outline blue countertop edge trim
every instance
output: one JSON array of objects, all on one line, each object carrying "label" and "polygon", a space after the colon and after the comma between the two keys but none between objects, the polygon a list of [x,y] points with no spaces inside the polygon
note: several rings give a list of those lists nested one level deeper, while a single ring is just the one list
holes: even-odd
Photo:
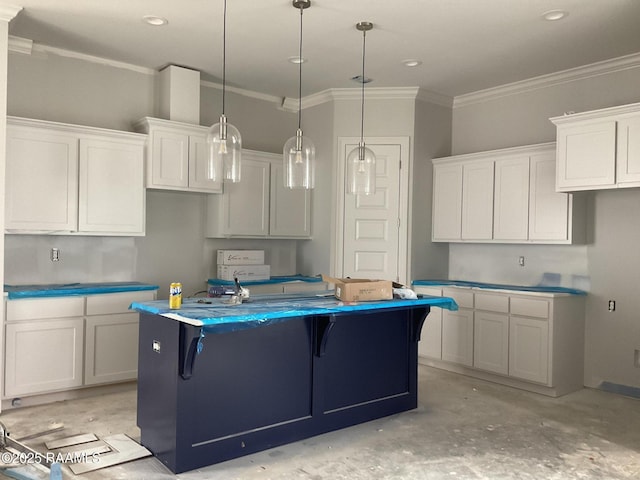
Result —
[{"label": "blue countertop edge trim", "polygon": [[130,309],[140,312],[155,314],[203,327],[206,332],[215,333],[229,332],[277,322],[296,317],[314,315],[326,315],[357,311],[364,311],[378,309],[390,309],[409,306],[426,306],[443,308],[456,311],[459,307],[452,298],[425,296],[417,299],[385,300],[368,302],[344,303],[332,297],[300,297],[281,300],[272,297],[269,302],[261,303],[253,303],[230,306],[201,304],[195,299],[188,299],[184,301],[181,309],[168,309],[168,300],[160,300],[145,302],[134,302],[130,305]]},{"label": "blue countertop edge trim", "polygon": [[[312,277],[301,275],[291,275],[287,276],[274,276],[264,280],[255,280],[241,281],[240,283],[245,286],[268,284],[273,284],[293,282],[298,282],[319,283],[323,281],[321,277]],[[212,278],[207,281],[208,285],[234,285],[234,281],[230,280],[225,280],[214,278]]]},{"label": "blue countertop edge trim", "polygon": [[118,293],[138,291],[158,290],[160,286],[135,282],[115,282],[111,283],[83,283],[63,284],[41,285],[4,285],[4,290],[7,294],[9,300],[15,299],[57,297],[66,296],[79,296],[99,294]]},{"label": "blue countertop edge trim", "polygon": [[456,280],[414,280],[411,286],[456,286],[474,288],[481,288],[498,290],[508,290],[528,292],[557,293],[563,293],[575,295],[587,295],[588,292],[582,290],[565,287],[555,286],[523,286],[487,283]]}]

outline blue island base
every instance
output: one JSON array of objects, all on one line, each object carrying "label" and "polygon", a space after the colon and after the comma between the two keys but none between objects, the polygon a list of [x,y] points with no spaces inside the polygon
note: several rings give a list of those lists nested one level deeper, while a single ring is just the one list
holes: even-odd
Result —
[{"label": "blue island base", "polygon": [[430,309],[427,304],[388,309],[295,317],[284,321],[237,331],[203,334],[202,328],[154,314],[140,313],[138,401],[138,425],[141,430],[141,443],[174,473],[180,473],[411,409],[417,407],[417,348],[421,327]]}]

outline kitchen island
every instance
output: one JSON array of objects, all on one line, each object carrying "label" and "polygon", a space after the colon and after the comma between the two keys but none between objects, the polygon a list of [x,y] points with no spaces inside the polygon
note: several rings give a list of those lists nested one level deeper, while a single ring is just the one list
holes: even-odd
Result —
[{"label": "kitchen island", "polygon": [[138,395],[138,425],[141,430],[141,442],[173,472],[179,473],[417,407],[417,348],[422,325],[432,306],[456,310],[457,306],[451,298],[426,297],[415,300],[392,300],[344,304],[332,297],[300,295],[255,296],[242,305],[226,305],[219,299],[188,300],[180,310],[169,310],[167,301],[133,303],[132,308],[140,312]]}]

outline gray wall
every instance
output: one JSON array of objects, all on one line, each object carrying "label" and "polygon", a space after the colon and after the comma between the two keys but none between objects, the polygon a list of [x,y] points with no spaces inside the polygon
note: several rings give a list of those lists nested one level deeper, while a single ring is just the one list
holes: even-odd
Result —
[{"label": "gray wall", "polygon": [[412,280],[448,278],[448,265],[449,243],[431,243],[432,192],[433,170],[431,159],[450,155],[451,144],[451,129],[452,113],[450,108],[432,104],[418,99],[415,106],[414,162],[411,182],[413,187],[412,198],[413,208],[411,258]]},{"label": "gray wall", "polygon": [[[204,195],[169,191],[147,191],[146,237],[88,237],[7,235],[5,243],[5,284],[23,283],[92,282],[138,280],[160,285],[160,298],[167,298],[169,282],[181,281],[186,295],[203,289],[206,279],[214,276],[213,253],[219,248],[265,248],[267,262],[271,262],[273,275],[296,273],[296,251],[298,242],[282,240],[231,240],[205,239],[203,233]],[[153,74],[65,57],[40,53],[29,55],[10,53],[9,58],[8,91],[8,115],[131,131],[134,122],[143,117],[157,115],[157,79]],[[245,147],[279,153],[286,139],[295,134],[297,116],[278,109],[278,104],[227,92],[227,116],[242,132]],[[201,87],[201,123],[205,125],[219,121],[221,89]],[[61,249],[63,259],[54,265],[49,259],[49,250],[54,246]]]},{"label": "gray wall", "polygon": [[[531,284],[537,284],[545,272],[560,272],[565,284],[576,280],[581,285],[590,286],[586,312],[585,385],[600,388],[604,382],[640,388],[640,370],[633,367],[634,350],[640,348],[639,322],[640,298],[638,294],[640,259],[637,251],[640,240],[640,223],[633,216],[640,206],[640,189],[630,189],[623,191],[598,191],[590,194],[587,215],[591,239],[586,246],[527,246],[450,244],[450,278]],[[555,130],[548,118],[569,111],[577,112],[640,101],[640,68],[634,68],[467,105],[453,108],[453,154],[472,152],[555,140]],[[617,300],[617,310],[613,313],[607,313],[607,299]],[[526,266],[522,268],[517,265],[518,255],[526,256]]]}]

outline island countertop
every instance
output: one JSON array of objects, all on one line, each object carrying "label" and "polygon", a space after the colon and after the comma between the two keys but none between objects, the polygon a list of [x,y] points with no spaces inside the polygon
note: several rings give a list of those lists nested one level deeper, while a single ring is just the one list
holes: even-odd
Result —
[{"label": "island countertop", "polygon": [[208,332],[233,331],[276,322],[295,317],[314,315],[325,315],[409,307],[410,306],[422,306],[439,307],[451,310],[457,310],[457,305],[453,299],[446,297],[437,297],[425,296],[414,300],[398,299],[364,302],[343,302],[331,296],[302,293],[286,295],[257,295],[239,305],[226,304],[222,298],[185,299],[180,309],[169,309],[168,300],[160,300],[145,302],[133,302],[131,309],[147,313],[156,314],[195,326],[202,326]]}]

